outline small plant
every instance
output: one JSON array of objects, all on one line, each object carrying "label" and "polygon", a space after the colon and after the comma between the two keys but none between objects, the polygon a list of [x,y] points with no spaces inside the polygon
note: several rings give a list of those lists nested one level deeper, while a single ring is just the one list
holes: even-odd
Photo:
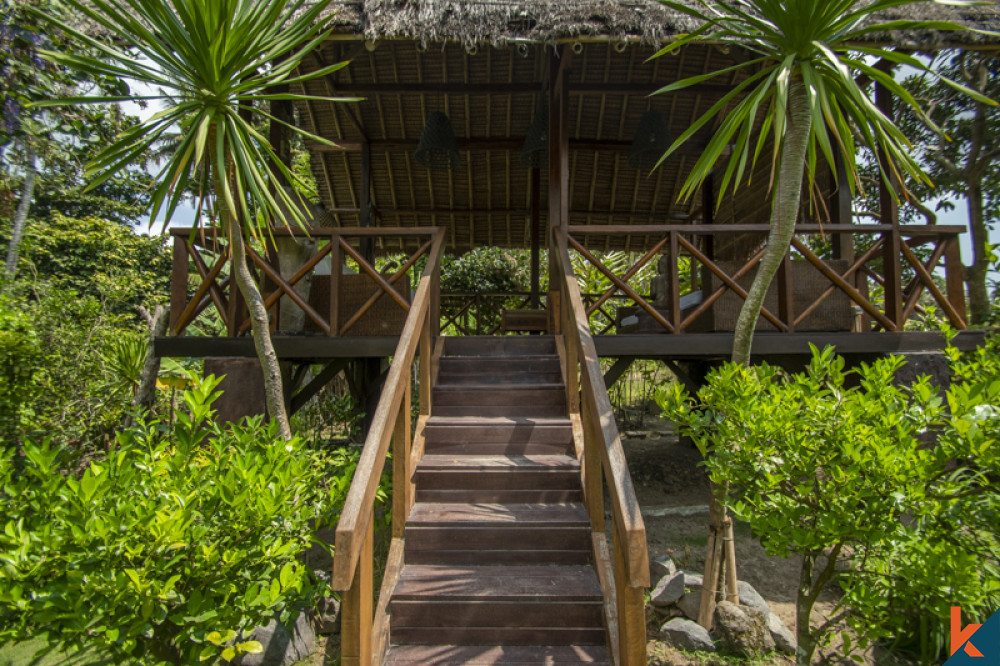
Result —
[{"label": "small plant", "polygon": [[259,645],[240,638],[275,616],[282,622],[293,621],[300,608],[309,608],[324,590],[298,558],[312,543],[315,529],[335,523],[354,463],[353,458],[305,449],[297,438],[285,442],[273,422],[264,426],[259,418],[221,428],[211,418],[218,380],[209,376],[184,393],[185,410],[178,413],[172,428],[156,420],[124,430],[106,456],[88,461],[80,474],[73,472],[68,450],[45,443],[25,442],[23,471],[13,470],[14,450],[4,447],[0,468],[0,642],[45,636],[51,650],[97,646],[117,661],[188,664],[259,650]]},{"label": "small plant", "polygon": [[[816,350],[806,372],[790,375],[766,365],[749,368],[730,363],[713,371],[695,398],[675,384],[657,398],[664,410],[701,448],[714,483],[730,483],[729,507],[738,518],[749,521],[770,555],[798,554],[803,560],[796,603],[799,664],[806,664],[843,621],[850,625],[862,644],[878,638],[941,634],[950,606],[983,607],[1000,603],[1000,585],[997,576],[1000,548],[995,524],[1000,511],[998,436],[1000,432],[1000,358],[996,342],[966,360],[952,350],[956,380],[944,401],[925,377],[905,389],[894,384],[895,371],[904,363],[900,357],[889,357],[855,370],[860,385],[847,387],[843,360],[830,349]],[[845,591],[825,622],[812,626],[812,610],[825,585],[837,581]],[[927,643],[921,650],[926,661],[939,645]],[[937,433],[936,445],[927,445],[927,433]],[[851,650],[850,636],[845,634],[845,651]]]}]

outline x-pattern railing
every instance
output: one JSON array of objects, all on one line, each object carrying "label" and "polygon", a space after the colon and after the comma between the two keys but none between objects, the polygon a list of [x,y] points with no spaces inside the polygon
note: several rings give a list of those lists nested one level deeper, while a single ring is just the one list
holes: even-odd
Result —
[{"label": "x-pattern railing", "polygon": [[[408,274],[419,259],[428,254],[432,246],[434,229],[426,228],[318,228],[305,231],[272,230],[273,237],[311,238],[317,240],[318,250],[288,278],[282,276],[274,244],[267,242],[263,255],[251,246],[246,250],[266,307],[272,315],[272,328],[276,325],[278,308],[291,306],[300,309],[311,323],[327,336],[343,336],[353,329],[381,298],[387,297],[408,314],[410,310],[407,290],[400,294],[400,280],[408,287]],[[214,306],[230,337],[245,334],[252,325],[238,290],[234,288],[232,276],[222,274],[229,262],[228,244],[216,230],[171,229],[174,238],[170,333],[181,336],[195,319],[210,306]],[[352,240],[383,238],[412,238],[421,236],[429,238],[390,275],[384,275],[352,244]],[[341,294],[340,281],[345,257],[350,257],[376,288],[358,309],[341,320],[340,303]],[[296,290],[296,285],[315,272],[320,263],[328,257],[330,262],[329,311],[324,315]],[[189,296],[188,275],[192,266],[201,281]]]},{"label": "x-pattern railing", "polygon": [[[790,251],[778,271],[778,311],[763,307],[760,315],[780,332],[795,332],[835,293],[842,292],[862,313],[862,323],[855,330],[902,331],[907,320],[926,311],[919,301],[926,291],[955,328],[966,329],[962,274],[958,237],[964,228],[955,226],[829,225],[800,225]],[[612,285],[586,308],[588,318],[597,311],[612,322],[616,318],[602,307],[612,298],[631,300],[668,333],[682,333],[714,306],[724,294],[733,293],[742,300],[747,299],[747,290],[739,283],[756,269],[764,254],[764,249],[756,251],[734,270],[712,259],[696,239],[724,235],[768,232],[767,225],[665,225],[640,227],[643,234],[662,238],[622,275],[618,275],[587,249],[586,237],[633,233],[636,229],[610,226],[569,226],[566,244],[608,279]],[[876,236],[855,258],[848,259],[848,268],[841,272],[820,257],[805,240],[808,235],[831,235]],[[656,256],[664,253],[669,255],[669,309],[658,309],[628,282]],[[703,298],[699,304],[685,313],[680,308],[681,287],[678,268],[683,255],[717,279],[719,284],[707,294],[703,283]],[[790,274],[793,252],[815,269],[815,277],[830,284],[796,313],[796,285]],[[933,277],[943,260],[945,289]],[[869,282],[880,288],[881,302],[870,297]],[[924,245],[931,245],[930,252],[922,260],[914,249]],[[905,286],[901,284],[907,266],[914,274]],[[597,333],[607,333],[613,327],[609,325]]]}]

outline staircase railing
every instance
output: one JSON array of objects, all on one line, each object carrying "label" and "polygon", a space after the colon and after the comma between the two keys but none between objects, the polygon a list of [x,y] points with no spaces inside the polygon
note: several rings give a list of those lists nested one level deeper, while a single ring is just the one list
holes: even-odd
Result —
[{"label": "staircase railing", "polygon": [[[582,435],[582,458],[585,501],[591,522],[594,553],[605,598],[605,611],[613,651],[619,666],[646,664],[646,638],[644,592],[650,581],[645,528],[628,469],[591,331],[588,318],[569,254],[567,235],[558,227],[554,229],[557,295],[548,301],[558,309],[559,332],[564,340],[565,377],[568,402],[576,431]],[[609,493],[612,522],[612,564],[606,539],[604,496],[605,481]]]},{"label": "staircase railing", "polygon": [[[445,234],[442,228],[435,230],[429,257],[407,317],[336,529],[332,579],[332,589],[341,593],[341,663],[345,666],[367,666],[381,662],[388,636],[387,602],[402,565],[404,525],[414,500],[412,470],[423,454],[422,423],[430,413],[434,340],[439,332],[439,274]],[[391,441],[393,454],[393,476],[392,539],[377,606],[373,612],[374,534],[374,502]],[[419,347],[419,417],[415,437],[411,424],[412,367]]]}]

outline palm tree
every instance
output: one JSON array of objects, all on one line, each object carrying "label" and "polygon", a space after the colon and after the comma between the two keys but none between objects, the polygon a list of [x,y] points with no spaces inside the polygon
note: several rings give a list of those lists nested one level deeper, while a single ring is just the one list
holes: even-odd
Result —
[{"label": "palm tree", "polygon": [[[177,138],[159,170],[151,193],[150,220],[163,211],[168,222],[187,191],[198,191],[200,214],[208,197],[213,197],[216,220],[229,245],[233,277],[250,311],[254,342],[264,373],[267,408],[285,438],[291,437],[283,396],[279,364],[269,335],[267,310],[247,265],[246,242],[266,234],[267,224],[305,226],[304,206],[298,205],[280,181],[295,183],[298,179],[276,155],[266,138],[253,127],[252,114],[260,114],[314,141],[330,143],[268,114],[262,107],[270,102],[315,99],[342,101],[336,98],[316,98],[289,92],[289,86],[327,75],[347,64],[343,62],[302,75],[296,73],[299,63],[330,34],[330,22],[325,3],[291,0],[66,0],[64,4],[95,28],[82,31],[60,17],[34,10],[37,14],[91,48],[94,56],[45,51],[44,58],[91,75],[113,77],[154,93],[142,95],[125,94],[48,100],[38,106],[139,101],[158,103],[162,110],[124,133],[89,165],[90,188],[99,185],[119,170],[141,161],[144,151],[173,136]],[[105,32],[115,36],[113,45],[91,36],[90,32]]]},{"label": "palm tree", "polygon": [[[738,187],[771,143],[772,211],[766,249],[736,323],[731,361],[748,366],[753,334],[767,290],[794,236],[804,178],[812,194],[820,156],[833,165],[835,151],[842,157],[851,191],[861,185],[855,157],[859,143],[875,151],[883,178],[893,193],[900,174],[931,184],[910,151],[910,143],[891,119],[882,114],[858,80],[858,74],[881,85],[931,127],[935,127],[911,94],[878,64],[905,65],[937,77],[920,59],[886,47],[872,46],[873,36],[897,30],[963,30],[961,26],[946,21],[910,20],[880,20],[880,11],[925,3],[919,0],[690,0],[685,4],[669,0],[659,2],[700,22],[700,27],[668,44],[655,55],[661,56],[693,43],[709,43],[742,50],[751,56],[733,66],[672,83],[653,94],[679,90],[721,75],[740,75],[743,79],[687,129],[666,152],[661,162],[708,123],[716,120],[713,135],[682,187],[681,196],[688,199],[710,175],[730,144],[734,144],[719,186],[720,199],[729,186]],[[714,485],[710,521],[712,534],[720,538],[726,519],[723,505],[728,488]],[[708,576],[716,562],[712,554],[708,555],[701,621],[710,624],[715,587]],[[994,104],[982,95],[941,76],[942,82],[984,103]],[[959,0],[932,0],[935,4],[958,5],[989,4]]]}]

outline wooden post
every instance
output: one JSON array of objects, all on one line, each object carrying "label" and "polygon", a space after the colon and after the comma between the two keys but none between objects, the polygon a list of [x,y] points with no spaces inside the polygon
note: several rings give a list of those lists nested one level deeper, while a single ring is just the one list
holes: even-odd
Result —
[{"label": "wooden post", "polygon": [[540,306],[540,224],[540,169],[534,166],[531,171],[531,292],[530,307],[537,310]]},{"label": "wooden post", "polygon": [[419,414],[429,416],[431,407],[432,361],[431,322],[429,317],[421,331],[419,346],[418,386]]},{"label": "wooden post", "polygon": [[330,237],[331,248],[330,253],[330,261],[331,267],[329,285],[329,312],[330,336],[340,336],[339,299],[340,282],[342,273],[343,253],[340,234],[335,234]]},{"label": "wooden post", "polygon": [[646,664],[646,634],[644,600],[644,589],[632,587],[628,584],[628,574],[625,560],[626,540],[620,537],[617,529],[613,529],[614,575],[617,607],[620,653],[618,662],[619,666],[640,666]]},{"label": "wooden post", "polygon": [[[884,234],[883,256],[885,315],[894,325],[896,330],[901,330],[903,306],[902,282],[901,243],[899,227],[898,205],[895,197],[884,179],[879,177],[880,222],[884,225],[891,225],[894,229]],[[892,94],[883,86],[876,83],[876,103],[880,111],[891,120],[894,116]],[[880,147],[879,152],[881,166],[885,168],[887,156]],[[892,67],[880,66],[890,72]]]},{"label": "wooden post", "polygon": [[[853,202],[845,163],[842,155],[839,151],[835,151],[831,175],[831,185],[836,185],[829,202],[831,223],[837,225],[853,224]],[[833,247],[833,258],[851,261],[854,257],[854,239],[852,234],[836,233],[832,237]],[[837,178],[832,177],[834,171]]]},{"label": "wooden post", "polygon": [[410,454],[410,449],[412,441],[411,424],[411,389],[412,383],[408,377],[404,384],[400,407],[395,424],[392,443],[393,455],[393,499],[392,532],[393,538],[403,538],[405,534],[405,524],[410,504],[411,482],[411,472],[409,468]]},{"label": "wooden post", "polygon": [[964,283],[964,269],[961,259],[961,253],[958,235],[952,235],[942,240],[946,245],[944,257],[945,264],[946,291],[948,300],[964,322],[968,322],[966,307]]},{"label": "wooden post", "polygon": [[[366,140],[362,145],[361,158],[360,210],[360,226],[365,227],[373,226],[371,194],[371,144]],[[374,263],[374,237],[366,236],[361,239],[361,254],[368,263]]]},{"label": "wooden post", "polygon": [[675,230],[670,232],[669,253],[669,262],[670,316],[674,334],[681,333],[681,322],[682,322],[680,302],[679,267],[679,247],[678,234]]},{"label": "wooden post", "polygon": [[[169,332],[177,336],[183,336],[184,330],[178,330],[180,318],[187,304],[188,268],[188,257],[187,240],[179,235],[174,235],[173,242],[171,280],[171,290]],[[234,288],[230,292],[239,291]]]},{"label": "wooden post", "polygon": [[[714,224],[715,202],[714,179],[714,172],[710,172],[702,186],[702,215],[704,224]],[[707,234],[702,237],[704,244],[702,250],[707,258],[713,261],[717,260],[714,250],[714,234]]]},{"label": "wooden post", "polygon": [[372,512],[367,528],[350,588],[342,595],[341,662],[342,666],[372,666],[373,582],[373,556],[374,512]]},{"label": "wooden post", "polygon": [[790,253],[787,252],[779,267],[777,278],[778,278],[778,287],[779,308],[778,317],[788,325],[788,332],[794,332],[795,328],[794,293],[791,276],[791,260]]},{"label": "wooden post", "polygon": [[571,51],[567,48],[553,48],[550,58],[549,79],[549,178],[548,222],[549,274],[550,285],[557,284],[558,263],[555,257],[556,245],[553,234],[554,229],[558,227],[565,231],[568,224],[568,129],[566,120],[568,95],[568,76],[567,72]]}]

